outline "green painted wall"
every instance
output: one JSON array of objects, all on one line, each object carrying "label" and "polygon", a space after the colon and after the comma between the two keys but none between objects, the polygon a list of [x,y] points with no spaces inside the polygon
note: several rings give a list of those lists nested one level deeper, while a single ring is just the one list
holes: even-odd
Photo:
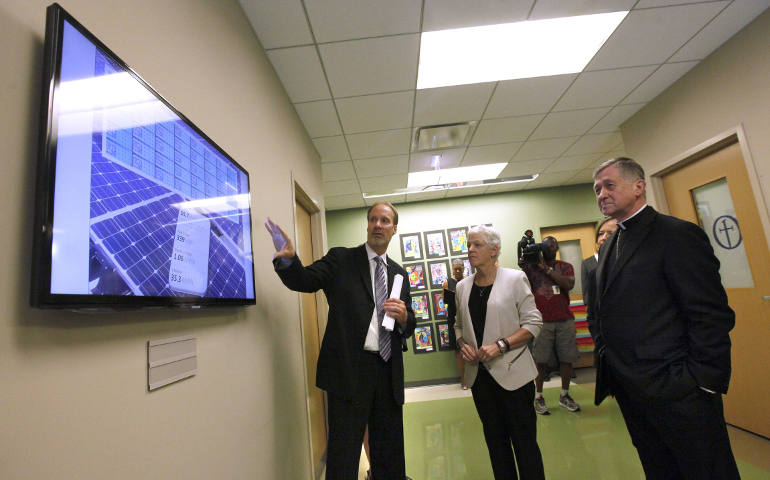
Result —
[{"label": "green painted wall", "polygon": [[[401,258],[398,234],[420,232],[487,223],[491,223],[500,231],[502,240],[500,262],[503,267],[517,268],[516,255],[516,244],[526,229],[532,229],[538,242],[540,228],[598,221],[602,217],[597,208],[591,184],[583,184],[564,187],[512,192],[481,196],[453,198],[397,205],[399,216],[398,232],[391,242],[387,254],[401,264]],[[448,351],[414,355],[411,344],[405,358],[405,382],[428,382],[432,380],[459,377],[453,352]],[[328,246],[356,246],[366,241],[366,208],[326,212]]]}]

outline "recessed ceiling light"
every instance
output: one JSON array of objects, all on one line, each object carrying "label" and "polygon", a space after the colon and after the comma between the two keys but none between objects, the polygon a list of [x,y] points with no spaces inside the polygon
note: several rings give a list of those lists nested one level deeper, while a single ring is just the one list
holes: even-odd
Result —
[{"label": "recessed ceiling light", "polygon": [[479,180],[492,179],[496,178],[508,163],[496,163],[494,164],[488,164],[444,169],[440,169],[416,172],[410,172],[408,175],[408,182],[407,187],[423,187],[427,186]]},{"label": "recessed ceiling light", "polygon": [[363,198],[366,199],[386,197],[410,194],[416,194],[463,188],[471,188],[523,182],[529,182],[538,178],[539,174],[527,175],[522,176],[468,181],[417,187],[410,187],[399,189],[389,192],[367,192],[363,193]]},{"label": "recessed ceiling light", "polygon": [[421,40],[417,88],[421,89],[513,79],[546,76],[580,72],[587,64],[628,13],[628,11],[616,12],[455,29],[422,33]]}]

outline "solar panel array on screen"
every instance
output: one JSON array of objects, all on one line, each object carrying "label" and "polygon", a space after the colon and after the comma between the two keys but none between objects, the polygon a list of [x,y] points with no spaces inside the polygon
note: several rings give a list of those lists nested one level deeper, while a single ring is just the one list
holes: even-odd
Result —
[{"label": "solar panel array on screen", "polygon": [[[188,296],[188,294],[171,290],[168,285],[169,267],[180,204],[186,200],[180,194],[157,184],[157,175],[168,180],[161,171],[160,164],[156,165],[156,177],[152,180],[145,177],[150,168],[133,154],[126,156],[126,149],[116,148],[117,141],[136,143],[136,135],[126,134],[126,131],[107,131],[105,135],[105,152],[95,151],[92,156],[91,227],[93,239],[136,295],[159,296]],[[218,219],[229,226],[217,230],[227,235],[211,235],[208,263],[209,267],[208,285],[204,296],[232,298],[245,295],[245,277],[243,268],[235,256],[222,243],[227,242],[239,246],[240,225],[231,226],[231,221]],[[121,163],[110,161],[109,156],[114,156]],[[95,138],[95,146],[101,143]],[[120,163],[134,167],[129,169]]]}]

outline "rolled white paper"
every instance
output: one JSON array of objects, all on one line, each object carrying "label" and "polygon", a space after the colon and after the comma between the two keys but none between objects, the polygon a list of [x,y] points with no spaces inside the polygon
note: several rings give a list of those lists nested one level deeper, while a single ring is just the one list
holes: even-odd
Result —
[{"label": "rolled white paper", "polygon": [[[396,274],[394,277],[393,283],[389,299],[390,298],[400,298],[400,293],[402,286],[403,280],[403,276],[400,274]],[[391,317],[386,313],[383,319],[382,324],[383,328],[389,331],[393,331],[395,322],[395,319]]]}]

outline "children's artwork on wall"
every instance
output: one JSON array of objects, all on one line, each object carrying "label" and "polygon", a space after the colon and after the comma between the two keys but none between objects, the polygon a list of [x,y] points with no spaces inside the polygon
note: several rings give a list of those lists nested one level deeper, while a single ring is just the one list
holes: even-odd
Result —
[{"label": "children's artwork on wall", "polygon": [[402,259],[404,262],[423,259],[421,243],[420,233],[400,234]]},{"label": "children's artwork on wall", "polygon": [[443,291],[439,292],[434,291],[432,294],[433,314],[435,319],[447,318],[448,312],[447,308],[444,302]]},{"label": "children's artwork on wall", "polygon": [[442,321],[435,324],[437,332],[438,341],[438,345],[439,351],[452,350],[454,349],[450,341],[450,335],[449,331],[450,327],[448,322]]},{"label": "children's artwork on wall", "polygon": [[428,262],[428,267],[430,275],[430,289],[442,288],[443,284],[448,279],[449,271],[448,260],[441,260],[437,261]]},{"label": "children's artwork on wall", "polygon": [[444,230],[436,230],[434,231],[429,231],[424,233],[425,244],[426,248],[426,258],[438,258],[447,256],[447,251],[445,234]]},{"label": "children's artwork on wall", "polygon": [[404,264],[403,267],[407,273],[411,290],[423,290],[427,289],[427,282],[425,269],[425,265],[421,262],[416,262],[418,263]]},{"label": "children's artwork on wall", "polygon": [[456,255],[467,254],[468,250],[467,239],[468,231],[468,227],[459,227],[455,228],[447,229],[449,240],[450,251],[452,255]]},{"label": "children's artwork on wall", "polygon": [[432,324],[416,325],[412,339],[414,354],[429,353],[435,351],[435,342]]},{"label": "children's artwork on wall", "polygon": [[411,296],[412,306],[417,322],[428,321],[431,319],[431,312],[429,298],[428,293],[421,293],[419,294],[414,294]]}]

